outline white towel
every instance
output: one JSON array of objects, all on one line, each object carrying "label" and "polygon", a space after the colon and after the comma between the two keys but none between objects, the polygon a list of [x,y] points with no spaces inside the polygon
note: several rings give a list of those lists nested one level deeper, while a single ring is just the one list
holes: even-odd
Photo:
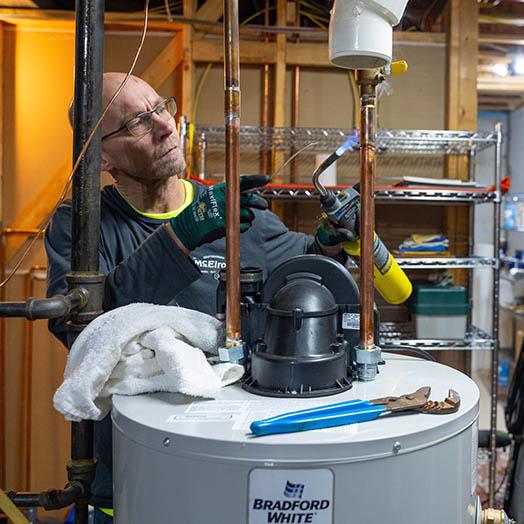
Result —
[{"label": "white towel", "polygon": [[216,397],[221,387],[232,383],[241,378],[244,370],[241,365],[226,363],[211,366],[207,361],[203,351],[216,354],[218,345],[222,338],[222,323],[210,316],[196,311],[178,307],[136,303],[107,312],[90,323],[81,333],[71,348],[64,374],[64,381],[54,395],[54,406],[67,420],[76,421],[89,419],[100,420],[111,410],[111,395],[116,394],[132,395],[157,391],[179,392],[189,395],[210,398]]}]

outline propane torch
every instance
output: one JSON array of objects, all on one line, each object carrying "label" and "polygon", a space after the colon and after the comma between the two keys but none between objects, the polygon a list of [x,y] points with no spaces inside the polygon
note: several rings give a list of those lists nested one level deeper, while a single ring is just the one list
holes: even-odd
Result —
[{"label": "propane torch", "polygon": [[[312,178],[315,187],[319,193],[321,206],[329,222],[335,226],[347,230],[349,239],[352,235],[353,239],[342,243],[342,247],[350,256],[355,257],[360,255],[359,229],[360,195],[355,187],[349,188],[336,195],[334,191],[326,189],[320,182],[320,177],[325,170],[348,151],[358,149],[358,140],[356,136],[351,136],[333,153],[322,162],[315,171]],[[382,297],[390,304],[400,304],[408,299],[412,291],[412,285],[404,272],[376,233],[374,233],[374,283],[375,287]]]},{"label": "propane torch", "polygon": [[[348,242],[342,242],[342,247],[350,256],[360,256],[360,194],[354,187],[340,192],[337,196],[332,190],[328,190],[319,182],[320,175],[346,152],[358,146],[358,140],[354,137],[350,137],[316,169],[313,175],[313,183],[320,195],[321,206],[329,221],[336,227],[344,229],[348,238]],[[374,231],[373,252],[373,276],[374,286],[388,303],[398,304],[406,300],[411,294],[412,286],[408,278]],[[381,359],[379,347],[373,344],[366,345],[362,340],[367,338],[370,326],[364,322],[365,318],[361,310],[361,344],[356,349],[357,372],[359,380],[368,381],[374,380],[378,371],[377,366]]]}]

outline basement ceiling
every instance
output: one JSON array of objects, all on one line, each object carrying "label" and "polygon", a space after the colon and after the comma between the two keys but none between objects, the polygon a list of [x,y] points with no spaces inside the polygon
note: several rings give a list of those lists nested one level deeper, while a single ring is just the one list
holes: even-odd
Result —
[{"label": "basement ceiling", "polygon": [[[524,68],[524,0],[478,0],[479,8],[479,62],[478,73],[479,109],[502,110],[514,110],[524,104],[524,71],[520,74],[514,74],[516,60],[522,55]],[[409,31],[443,32],[443,14],[448,0],[409,0],[403,19],[396,30]],[[296,0],[300,7],[300,25],[307,27],[317,27],[326,26],[333,0]],[[264,8],[268,6],[269,23],[274,24],[276,0],[239,0],[240,21],[247,21],[251,24],[264,24]],[[0,7],[7,8],[58,10],[74,11],[75,0],[0,0]],[[144,0],[105,0],[106,11],[121,12],[138,12],[144,9]],[[150,0],[150,11],[160,16],[167,15],[166,0]],[[182,0],[169,0],[169,12],[173,15],[182,15]],[[198,7],[204,4],[207,0],[198,0]],[[508,75],[502,75],[508,69]]]}]

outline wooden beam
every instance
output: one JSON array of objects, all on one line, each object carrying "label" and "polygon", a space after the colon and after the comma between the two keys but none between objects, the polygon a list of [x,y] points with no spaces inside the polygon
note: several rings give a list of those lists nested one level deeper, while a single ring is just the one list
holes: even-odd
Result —
[{"label": "wooden beam", "polygon": [[[194,33],[192,27],[186,26],[183,30],[183,64],[181,113],[190,118],[192,107],[193,85],[194,66],[192,52],[192,41]],[[195,0],[183,0],[183,15],[189,18],[193,17],[195,12]]]},{"label": "wooden beam", "polygon": [[505,45],[524,46],[524,39],[522,36],[514,34],[493,34],[483,33],[479,35],[479,44],[500,44]]},{"label": "wooden beam", "polygon": [[447,128],[453,130],[465,129],[470,130],[476,130],[477,124],[477,93],[476,89],[478,56],[478,26],[477,22],[478,8],[476,0],[450,0],[450,16],[448,38],[447,77],[446,124]]},{"label": "wooden beam", "polygon": [[218,21],[223,15],[223,0],[207,0],[196,12],[193,17],[200,20],[207,20]]},{"label": "wooden beam", "polygon": [[[478,9],[477,0],[450,0],[448,4],[447,65],[446,128],[452,130],[477,130],[477,75],[478,53]],[[469,221],[469,209],[465,207],[448,207],[444,211],[445,232],[450,242],[450,248],[456,256],[468,256],[468,248],[464,244],[464,239],[469,237],[469,228],[474,226]],[[468,177],[467,157],[446,157],[446,177],[451,178],[464,179]],[[439,361],[463,371],[467,371],[470,355],[466,352],[439,352]],[[465,285],[468,281],[468,273],[464,270],[453,271],[454,283]]]},{"label": "wooden beam", "polygon": [[[276,43],[272,42],[240,41],[240,59],[242,64],[263,64],[267,63],[272,64],[276,63],[277,58],[276,53],[277,48]],[[224,53],[223,42],[216,40],[205,39],[193,42],[193,59],[195,62],[214,63],[223,63],[224,59]]]},{"label": "wooden beam", "polygon": [[152,86],[157,91],[161,86],[174,71],[179,64],[184,60],[183,31],[179,31],[169,42],[142,74],[141,78]]},{"label": "wooden beam", "polygon": [[286,61],[288,65],[304,67],[335,68],[329,61],[329,52],[327,44],[307,43],[288,43],[286,50]]},{"label": "wooden beam", "polygon": [[446,46],[447,42],[446,33],[431,32],[399,31],[393,31],[393,44],[401,44],[405,43],[427,45],[432,45],[430,44]]},{"label": "wooden beam", "polygon": [[[242,63],[249,64],[274,64],[284,57],[286,65],[293,66],[320,68],[335,68],[329,61],[328,45],[324,42],[302,42],[298,43],[288,42],[282,47],[282,43],[285,39],[286,35],[277,35],[277,42],[264,42],[248,40],[242,40],[240,46],[240,58]],[[223,43],[217,39],[204,39],[193,43],[193,58],[195,62],[218,63],[223,61]],[[425,36],[414,38],[408,36],[406,42],[425,43],[437,43],[446,45],[438,33],[438,38],[427,38],[428,33],[418,33]],[[277,47],[280,40],[280,55],[277,59]],[[402,38],[412,33],[402,33]]]},{"label": "wooden beam", "polygon": [[39,6],[34,1],[30,0],[2,0],[2,7],[28,8],[38,8]]},{"label": "wooden beam", "polygon": [[[107,20],[106,18],[104,25],[106,31],[114,30],[115,31],[135,31],[140,32],[143,28],[143,22],[137,21],[129,21]],[[148,21],[148,26],[147,30],[152,33],[159,32],[172,32],[174,37],[176,32],[180,31],[187,25],[178,22],[156,21]]]},{"label": "wooden beam", "polygon": [[478,21],[479,24],[488,24],[507,25],[520,27],[524,26],[524,18],[520,17],[510,16],[505,16],[497,15],[499,16],[487,15],[480,15]]},{"label": "wooden beam", "polygon": [[524,78],[520,77],[502,77],[498,78],[494,77],[482,77],[477,80],[477,86],[478,92],[482,94],[487,93],[493,93],[511,95],[519,95],[524,94]]},{"label": "wooden beam", "polygon": [[498,63],[509,64],[512,62],[512,58],[505,54],[499,52],[479,51],[478,54],[479,62]]},{"label": "wooden beam", "polygon": [[[26,229],[33,228],[37,225],[42,223],[52,210],[55,204],[58,200],[62,192],[72,167],[69,159],[60,168],[54,175],[50,177],[46,186],[41,190],[34,197],[15,218],[8,227],[12,229]],[[7,263],[11,258],[22,245],[27,238],[23,235],[15,235],[8,237],[9,241],[6,246],[5,251],[5,259]]]}]

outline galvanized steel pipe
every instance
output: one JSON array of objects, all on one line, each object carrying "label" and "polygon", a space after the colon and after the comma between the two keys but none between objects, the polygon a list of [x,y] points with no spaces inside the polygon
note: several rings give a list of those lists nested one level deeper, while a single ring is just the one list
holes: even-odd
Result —
[{"label": "galvanized steel pipe", "polygon": [[[499,271],[496,271],[493,280],[493,322],[492,329],[494,344],[491,363],[491,382],[490,447],[489,488],[489,506],[493,508],[496,488],[496,470],[497,452],[496,443],[497,421],[498,388],[499,340],[499,294],[500,290],[499,277]],[[498,123],[495,128],[497,140],[495,154],[495,180],[496,196],[494,206],[494,229],[493,233],[494,255],[498,265],[500,265],[499,255],[500,243],[500,233],[501,183],[502,133],[501,123]]]},{"label": "galvanized steel pipe", "polygon": [[[98,129],[80,164],[74,177],[72,193],[73,199],[71,260],[71,273],[68,277],[70,287],[75,287],[74,280],[78,278],[98,280],[92,289],[99,291],[88,297],[86,311],[89,319],[94,318],[101,309],[103,282],[99,277],[100,199],[101,130]],[[75,55],[73,162],[76,161],[84,145],[100,117],[102,110],[104,20],[105,0],[77,0],[76,5],[76,32]],[[82,486],[81,496],[76,499],[75,524],[88,524],[88,505],[90,494],[90,485],[93,478],[96,464],[93,458],[93,421],[83,421],[72,423],[71,436],[71,461],[68,467],[68,478],[70,483],[80,482]],[[68,326],[68,344],[71,345],[76,337],[85,325],[83,319],[76,319],[74,315]]]}]

